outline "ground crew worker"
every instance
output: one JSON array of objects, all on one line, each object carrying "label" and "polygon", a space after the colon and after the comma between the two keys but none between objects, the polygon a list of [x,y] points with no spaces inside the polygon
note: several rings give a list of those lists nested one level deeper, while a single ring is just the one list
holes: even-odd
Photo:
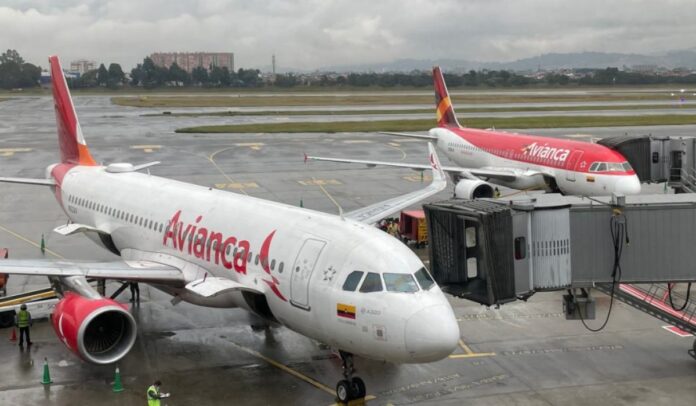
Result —
[{"label": "ground crew worker", "polygon": [[496,188],[495,186],[494,191],[494,197],[497,198],[501,197],[501,194],[497,186]]},{"label": "ground crew worker", "polygon": [[19,346],[23,347],[24,342],[24,338],[26,337],[27,345],[29,346],[33,345],[30,339],[30,328],[33,323],[31,317],[31,315],[27,308],[26,304],[22,304],[20,307],[20,310],[16,315],[15,325],[19,328],[20,333]]},{"label": "ground crew worker", "polygon": [[160,406],[161,404],[160,399],[167,397],[160,393],[161,381],[157,380],[148,388],[147,393],[148,406]]},{"label": "ground crew worker", "polygon": [[139,286],[137,282],[131,282],[129,283],[130,287],[131,297],[130,302],[134,302],[139,303],[140,299],[140,297]]}]

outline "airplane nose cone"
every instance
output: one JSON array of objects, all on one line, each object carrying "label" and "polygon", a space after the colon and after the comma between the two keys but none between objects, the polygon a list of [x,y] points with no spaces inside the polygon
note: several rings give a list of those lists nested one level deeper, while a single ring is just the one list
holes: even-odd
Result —
[{"label": "airplane nose cone", "polygon": [[460,333],[458,323],[450,306],[442,304],[428,307],[417,312],[407,320],[405,331],[405,345],[414,362],[431,362],[445,358],[453,352],[460,338]]},{"label": "airplane nose cone", "polygon": [[632,195],[639,194],[641,190],[641,185],[638,177],[634,175],[635,176],[625,176],[618,180],[616,186],[616,191],[625,195]]}]

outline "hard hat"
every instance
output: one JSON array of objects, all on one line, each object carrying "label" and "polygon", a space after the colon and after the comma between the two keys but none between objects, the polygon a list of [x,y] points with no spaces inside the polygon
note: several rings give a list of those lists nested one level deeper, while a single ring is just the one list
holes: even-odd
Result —
[{"label": "hard hat", "polygon": [[20,309],[22,310],[26,310],[27,308],[26,304],[21,304]]}]

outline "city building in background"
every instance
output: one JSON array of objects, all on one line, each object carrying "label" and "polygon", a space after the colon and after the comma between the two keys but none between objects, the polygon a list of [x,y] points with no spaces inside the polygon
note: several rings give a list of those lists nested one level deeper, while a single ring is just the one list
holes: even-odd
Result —
[{"label": "city building in background", "polygon": [[182,69],[190,73],[197,67],[202,67],[209,70],[211,66],[223,67],[227,67],[230,71],[234,71],[234,54],[230,52],[219,52],[215,53],[211,52],[157,52],[150,55],[150,57],[156,66],[169,68],[175,62]]},{"label": "city building in background", "polygon": [[80,60],[71,61],[70,66],[70,72],[77,72],[81,75],[91,70],[97,69],[96,62],[84,59],[78,59]]}]

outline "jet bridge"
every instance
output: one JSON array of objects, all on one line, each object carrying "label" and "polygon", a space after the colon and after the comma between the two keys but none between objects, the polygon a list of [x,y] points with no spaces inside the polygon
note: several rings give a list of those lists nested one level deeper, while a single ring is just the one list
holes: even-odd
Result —
[{"label": "jet bridge", "polygon": [[671,194],[603,197],[595,199],[546,194],[534,197],[522,196],[510,199],[449,200],[424,206],[430,238],[429,250],[431,274],[446,293],[490,306],[527,298],[536,292],[568,290],[563,302],[567,318],[594,319],[594,301],[589,293],[591,288],[596,288],[696,335],[696,302],[687,296],[678,299],[669,291],[671,301],[685,305],[679,310],[665,303],[666,284],[696,281],[696,194]]},{"label": "jet bridge", "polygon": [[636,172],[642,183],[658,183],[667,182],[670,187],[674,188],[677,193],[690,192],[696,192],[696,137],[676,137],[645,135],[636,136],[625,135],[601,139],[597,143],[616,150],[625,156]]}]

